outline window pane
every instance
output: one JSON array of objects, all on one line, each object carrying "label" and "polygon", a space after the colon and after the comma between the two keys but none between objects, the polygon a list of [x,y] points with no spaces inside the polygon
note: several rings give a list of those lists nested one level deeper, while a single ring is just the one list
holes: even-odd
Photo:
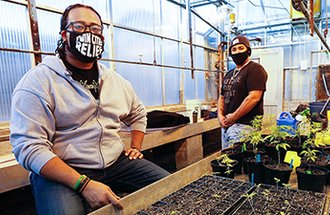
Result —
[{"label": "window pane", "polygon": [[105,19],[109,19],[109,17],[107,11],[108,9],[107,0],[96,0],[98,1],[92,0],[55,0],[57,1],[51,0],[36,0],[36,2],[37,6],[41,6],[39,5],[50,7],[61,10],[65,10],[69,5],[80,3],[80,4],[84,4],[92,6],[101,16],[103,20]]},{"label": "window pane", "polygon": [[[204,100],[205,96],[205,80],[204,76],[205,72],[203,71],[196,71],[195,74],[195,78],[196,80],[195,85],[196,83],[197,92],[196,99]],[[196,47],[195,50],[194,55],[195,53],[195,63],[194,67],[200,69],[205,69],[205,64],[204,57],[205,59],[204,53],[204,49]]]},{"label": "window pane", "polygon": [[[165,88],[165,97],[166,99],[165,104],[177,104],[180,102],[179,97],[180,83],[181,77],[181,73],[179,69],[164,68]],[[163,63],[164,65],[179,66],[181,66],[179,54],[180,53],[179,44],[176,42],[165,40],[164,39],[162,43]]]},{"label": "window pane", "polygon": [[[37,10],[38,25],[40,38],[41,50],[41,51],[55,53],[55,50],[57,46],[57,42],[60,38],[60,33],[59,35],[60,29],[60,19],[61,15],[42,10]],[[51,28],[49,27],[52,26]]]},{"label": "window pane", "polygon": [[159,38],[154,38],[151,36],[124,30],[115,28],[114,30],[115,58],[121,60],[136,61],[134,62],[141,61],[147,63],[154,63],[154,49],[156,49],[156,61],[160,63],[159,48]]},{"label": "window pane", "polygon": [[157,67],[148,66],[117,63],[116,67],[119,74],[120,74],[126,79],[132,83],[133,87],[145,106],[154,106],[161,105],[162,103],[161,68]]},{"label": "window pane", "polygon": [[137,1],[127,0],[123,0],[119,1],[112,1],[113,23],[121,25],[150,32],[160,33],[160,28],[159,1],[149,0],[141,0]]},{"label": "window pane", "polygon": [[[163,22],[162,31],[162,35],[164,35],[168,37],[179,39],[180,37],[179,31],[182,31],[186,36],[186,25],[182,25],[185,27],[181,29],[179,28],[180,24],[180,7],[170,2],[166,1],[162,1],[162,24]],[[172,15],[167,15],[170,14]]]},{"label": "window pane", "polygon": [[36,0],[36,3],[38,7],[39,5],[51,7],[57,9],[63,10],[67,7],[72,4],[81,3],[84,1],[74,0],[55,0],[57,1],[51,0]]}]

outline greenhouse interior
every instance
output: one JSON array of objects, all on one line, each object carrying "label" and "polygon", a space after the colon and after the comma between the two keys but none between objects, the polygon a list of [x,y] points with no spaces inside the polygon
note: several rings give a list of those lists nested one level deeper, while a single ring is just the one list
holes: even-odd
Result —
[{"label": "greenhouse interior", "polygon": [[12,215],[51,214],[100,214],[150,215],[197,214],[330,214],[330,62],[329,29],[330,0],[96,0],[0,0],[0,61],[0,214]]}]

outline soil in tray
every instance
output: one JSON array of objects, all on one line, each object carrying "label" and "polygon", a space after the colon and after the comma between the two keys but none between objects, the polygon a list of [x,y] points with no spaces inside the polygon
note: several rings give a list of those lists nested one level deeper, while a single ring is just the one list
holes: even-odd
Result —
[{"label": "soil in tray", "polygon": [[188,215],[197,214],[220,214],[229,209],[241,199],[242,195],[251,190],[253,186],[251,183],[215,176],[205,176],[182,188],[168,196],[137,213],[138,215],[171,214],[190,214]]},{"label": "soil in tray", "polygon": [[319,214],[323,214],[323,210],[325,202],[325,195],[322,193],[317,193],[308,191],[288,189],[286,188],[267,185],[260,185],[253,191],[254,195],[250,198],[247,198],[244,202],[233,214],[268,214],[280,214],[281,211],[285,214],[311,214],[315,215]]}]

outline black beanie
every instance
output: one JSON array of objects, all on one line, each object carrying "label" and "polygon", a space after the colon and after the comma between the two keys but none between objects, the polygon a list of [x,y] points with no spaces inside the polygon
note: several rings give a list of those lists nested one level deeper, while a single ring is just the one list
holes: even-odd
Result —
[{"label": "black beanie", "polygon": [[243,36],[238,36],[234,38],[233,39],[230,44],[229,51],[230,56],[231,54],[231,48],[236,45],[238,44],[242,44],[245,45],[248,50],[249,54],[249,56],[251,55],[251,51],[249,39],[247,37]]}]

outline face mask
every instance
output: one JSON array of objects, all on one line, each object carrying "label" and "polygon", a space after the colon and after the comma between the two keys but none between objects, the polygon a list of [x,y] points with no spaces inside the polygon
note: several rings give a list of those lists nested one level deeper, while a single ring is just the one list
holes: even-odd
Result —
[{"label": "face mask", "polygon": [[104,50],[104,38],[103,36],[98,34],[94,34],[90,32],[80,33],[73,32],[69,32],[70,34],[70,45],[68,45],[68,50],[79,59],[83,62],[88,63],[94,62],[101,57]]},{"label": "face mask", "polygon": [[245,62],[249,55],[248,51],[246,51],[242,53],[232,54],[231,56],[236,65],[241,65]]}]

